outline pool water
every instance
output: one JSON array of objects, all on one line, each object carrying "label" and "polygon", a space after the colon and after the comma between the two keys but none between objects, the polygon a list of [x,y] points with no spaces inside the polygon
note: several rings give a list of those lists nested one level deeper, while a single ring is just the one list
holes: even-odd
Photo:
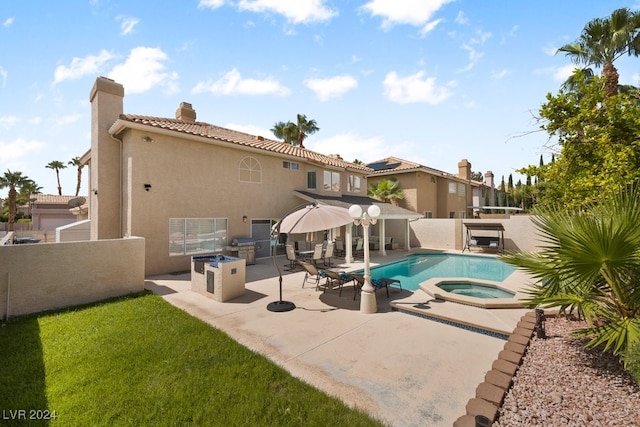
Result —
[{"label": "pool water", "polygon": [[462,282],[443,282],[436,285],[439,288],[450,293],[472,297],[485,299],[500,298],[514,298],[515,293],[496,287],[484,285],[476,283]]},{"label": "pool water", "polygon": [[389,278],[400,280],[403,288],[412,291],[420,289],[419,284],[429,279],[439,277],[445,278],[462,277],[500,282],[504,280],[515,271],[514,267],[494,258],[469,255],[447,254],[413,254],[402,260],[370,268],[372,279]]}]

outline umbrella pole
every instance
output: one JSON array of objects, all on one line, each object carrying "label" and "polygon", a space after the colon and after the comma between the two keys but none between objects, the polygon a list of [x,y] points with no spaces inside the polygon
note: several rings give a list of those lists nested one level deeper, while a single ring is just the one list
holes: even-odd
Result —
[{"label": "umbrella pole", "polygon": [[[287,301],[283,301],[282,296],[282,282],[283,280],[281,271],[277,262],[277,248],[278,240],[274,248],[273,255],[274,264],[278,272],[279,278],[279,300],[272,302],[267,305],[267,310],[273,312],[285,312],[294,310],[296,307],[294,303]],[[281,221],[277,223],[276,232],[277,240],[280,236],[281,225]],[[298,206],[292,210],[282,217],[284,218],[292,212],[298,209],[300,207]]]}]

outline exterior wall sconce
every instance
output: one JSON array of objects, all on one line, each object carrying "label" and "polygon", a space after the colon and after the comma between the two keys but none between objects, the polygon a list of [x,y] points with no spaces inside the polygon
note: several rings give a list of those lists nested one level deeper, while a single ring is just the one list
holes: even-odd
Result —
[{"label": "exterior wall sconce", "polygon": [[150,137],[146,135],[142,137],[142,140],[146,142],[153,142],[153,139]]},{"label": "exterior wall sconce", "polygon": [[94,195],[98,195],[98,190],[95,188],[93,188],[92,191]]},{"label": "exterior wall sconce", "polygon": [[152,184],[145,183],[144,185],[145,191],[149,192],[152,186],[150,185]]},{"label": "exterior wall sconce", "polygon": [[248,218],[245,214],[242,218],[242,220],[245,224],[247,222]]}]

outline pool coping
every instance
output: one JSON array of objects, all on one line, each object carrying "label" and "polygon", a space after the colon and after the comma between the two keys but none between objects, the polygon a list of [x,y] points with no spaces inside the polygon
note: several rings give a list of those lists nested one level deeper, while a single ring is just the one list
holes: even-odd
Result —
[{"label": "pool coping", "polygon": [[[525,308],[524,304],[518,297],[518,292],[509,289],[500,282],[464,277],[443,277],[429,279],[423,282],[419,285],[422,290],[433,297],[461,304],[469,305],[486,309],[515,308]],[[485,299],[467,296],[448,292],[438,287],[439,284],[444,282],[468,282],[501,289],[515,293],[514,297],[510,298],[497,298]]]}]

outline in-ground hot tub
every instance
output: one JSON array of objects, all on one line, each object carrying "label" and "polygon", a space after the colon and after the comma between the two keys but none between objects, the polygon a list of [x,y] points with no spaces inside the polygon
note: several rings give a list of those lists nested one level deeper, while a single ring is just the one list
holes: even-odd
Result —
[{"label": "in-ground hot tub", "polygon": [[524,304],[517,298],[517,293],[502,287],[499,282],[495,282],[466,278],[435,278],[426,281],[420,284],[420,288],[435,298],[453,302],[485,308],[524,308]]}]

